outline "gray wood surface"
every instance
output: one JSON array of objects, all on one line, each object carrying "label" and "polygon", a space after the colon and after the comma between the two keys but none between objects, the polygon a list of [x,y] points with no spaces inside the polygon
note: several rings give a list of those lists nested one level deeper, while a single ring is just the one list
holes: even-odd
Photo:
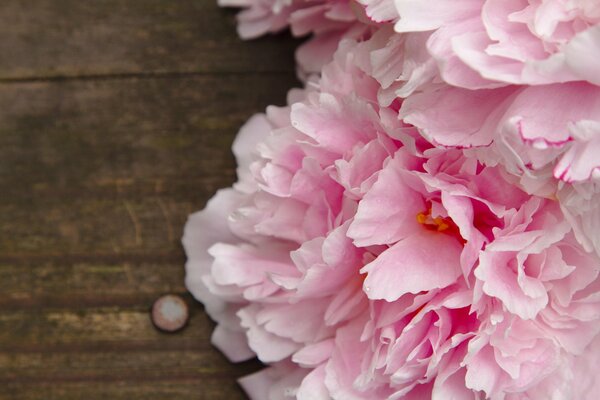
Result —
[{"label": "gray wood surface", "polygon": [[[187,214],[203,206],[216,189],[233,183],[235,165],[229,148],[236,132],[247,118],[270,104],[283,104],[287,89],[298,84],[294,78],[293,49],[298,44],[285,34],[244,43],[235,36],[234,11],[218,9],[214,0],[3,0],[0,4],[0,399],[244,399],[234,379],[259,368],[255,361],[233,367],[209,342],[212,323],[183,287],[184,257],[179,240]],[[155,298],[164,293],[184,294],[191,309],[191,321],[184,331],[171,335],[157,332],[150,323],[148,310]]]}]

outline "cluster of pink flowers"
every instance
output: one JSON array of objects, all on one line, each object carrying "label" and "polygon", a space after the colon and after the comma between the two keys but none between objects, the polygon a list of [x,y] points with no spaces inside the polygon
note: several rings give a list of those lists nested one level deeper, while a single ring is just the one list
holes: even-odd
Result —
[{"label": "cluster of pink flowers", "polygon": [[239,33],[246,38],[290,27],[295,35],[312,34],[312,39],[299,49],[298,62],[306,87],[290,91],[287,107],[271,107],[247,121],[232,147],[238,163],[238,183],[217,193],[204,210],[190,216],[183,240],[188,257],[186,285],[217,323],[212,342],[234,362],[256,357],[269,366],[239,381],[252,400],[376,400],[391,399],[594,400],[600,396],[600,208],[600,28],[600,2],[596,0],[221,0],[221,4],[245,7],[239,16]]}]

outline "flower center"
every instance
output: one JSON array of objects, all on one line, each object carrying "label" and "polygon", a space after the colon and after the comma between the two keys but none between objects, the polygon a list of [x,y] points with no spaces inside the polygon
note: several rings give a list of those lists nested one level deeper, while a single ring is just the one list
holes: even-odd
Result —
[{"label": "flower center", "polygon": [[426,227],[427,229],[432,230],[439,232],[443,232],[454,226],[454,224],[450,217],[443,218],[439,216],[433,218],[431,215],[431,208],[426,212],[421,212],[417,214],[416,218],[418,222]]},{"label": "flower center", "polygon": [[464,245],[466,241],[461,235],[458,227],[450,217],[442,217],[440,216],[432,217],[432,209],[433,208],[429,207],[428,211],[418,213],[416,216],[417,221],[426,229],[433,232],[438,232],[446,234],[451,236],[457,239],[460,243]]}]

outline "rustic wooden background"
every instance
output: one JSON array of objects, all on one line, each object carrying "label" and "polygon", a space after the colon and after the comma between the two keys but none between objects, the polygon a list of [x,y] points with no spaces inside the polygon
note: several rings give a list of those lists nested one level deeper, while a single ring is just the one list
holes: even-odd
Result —
[{"label": "rustic wooden background", "polygon": [[[287,89],[296,84],[293,71],[293,49],[296,43],[285,35],[243,43],[235,34],[234,12],[218,9],[214,0],[1,0],[0,5],[0,399],[179,399],[244,399],[234,379],[259,367],[255,362],[233,367],[208,343],[212,325],[199,304],[193,302],[182,284],[184,256],[179,241],[187,214],[202,207],[217,188],[229,185],[234,179],[234,164],[229,148],[237,129],[250,115],[270,104],[282,104]],[[181,334],[159,334],[150,323],[148,309],[155,298],[167,291],[184,295],[193,310],[189,325]]]}]

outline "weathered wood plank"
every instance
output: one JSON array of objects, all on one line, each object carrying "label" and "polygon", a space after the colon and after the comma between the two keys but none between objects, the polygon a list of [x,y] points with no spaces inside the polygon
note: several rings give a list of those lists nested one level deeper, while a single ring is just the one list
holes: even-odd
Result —
[{"label": "weathered wood plank", "polygon": [[8,254],[52,254],[61,253],[112,254],[167,255],[172,254],[178,247],[183,225],[189,212],[194,209],[193,202],[176,201],[166,198],[152,196],[145,199],[83,199],[55,198],[50,201],[37,200],[31,205],[0,205],[0,225],[5,233],[0,241],[0,250]]},{"label": "weathered wood plank", "polygon": [[293,70],[293,41],[287,36],[272,40],[265,39],[244,43],[236,37],[233,13],[218,8],[215,0],[180,0],[176,1],[150,0],[131,1],[111,0],[82,1],[78,0],[3,0],[0,5],[0,80],[128,74],[185,73],[223,73],[257,71],[270,73]]},{"label": "weathered wood plank", "polygon": [[[106,382],[127,381],[146,381],[161,380],[165,378],[165,372],[168,372],[168,379],[177,380],[189,380],[203,378],[213,380],[221,380],[228,377],[229,367],[221,355],[211,352],[198,350],[180,351],[165,351],[161,350],[151,351],[131,351],[123,350],[119,352],[47,353],[18,353],[0,354],[0,385],[12,382],[31,383],[50,383],[86,381],[102,381]],[[240,373],[242,368],[249,369],[250,363],[240,367]]]},{"label": "weathered wood plank", "polygon": [[[235,378],[255,371],[260,365],[255,361],[242,364],[234,368],[209,343],[212,326],[205,314],[193,308],[189,324],[183,331],[176,334],[165,334],[152,329],[147,310],[139,307],[109,307],[90,309],[79,309],[75,306],[68,310],[53,309],[7,312],[0,312],[0,398],[7,384],[70,384],[80,382],[168,382],[184,380],[193,383],[195,379],[201,382],[219,380],[225,389],[232,387]],[[217,398],[228,399],[226,390],[222,390]],[[99,392],[91,398],[102,398]]]},{"label": "weathered wood plank", "polygon": [[31,384],[12,383],[4,384],[1,390],[5,399],[14,400],[80,400],[84,399],[137,400],[163,400],[167,399],[186,400],[239,400],[246,399],[238,386],[230,382],[234,378],[227,378],[220,380],[205,379],[199,377],[195,379],[167,381],[141,382],[88,382]]},{"label": "weathered wood plank", "polygon": [[[286,86],[293,86],[293,76],[275,77],[256,75],[245,75],[233,80],[202,77],[175,79],[128,79],[104,81],[0,85],[0,187],[4,194],[0,199],[4,203],[13,203],[16,197],[33,202],[51,195],[96,196],[89,188],[93,185],[111,192],[127,190],[140,179],[159,193],[166,187],[181,186],[189,179],[204,179],[204,186],[193,180],[185,189],[188,194],[191,189],[208,192],[214,190],[216,183],[231,182],[234,166],[229,147],[240,125],[254,112],[262,111],[269,104],[283,103]],[[244,88],[245,95],[240,95],[240,88]]]},{"label": "weathered wood plank", "polygon": [[[151,304],[155,298],[165,293],[185,294],[184,271],[182,267],[182,257],[177,257],[173,263],[124,262],[112,263],[69,262],[65,260],[29,261],[25,264],[0,264],[0,312],[4,310],[27,310],[47,308],[72,308],[74,301],[79,308],[113,306],[125,307],[143,304]],[[193,308],[198,306],[190,304]]]},{"label": "weathered wood plank", "polygon": [[[274,100],[284,101],[281,86],[293,83],[293,77],[275,78],[260,75],[240,76],[236,81],[206,77],[160,80],[132,79],[101,81],[0,85],[0,193],[0,253],[35,254],[57,252],[99,254],[149,251],[162,254],[179,248],[178,240],[187,214],[201,207],[216,189],[233,182],[235,165],[229,147],[236,132],[245,119]],[[244,87],[249,95],[239,96],[238,87]]]},{"label": "weathered wood plank", "polygon": [[181,333],[174,335],[163,334],[152,327],[148,311],[151,304],[141,304],[128,307],[81,308],[75,302],[70,309],[48,309],[18,310],[14,311],[4,310],[0,313],[0,348],[1,352],[49,349],[57,348],[67,350],[71,348],[76,350],[93,349],[97,346],[104,348],[114,344],[119,350],[131,346],[143,347],[150,342],[171,339],[184,347],[192,341],[198,341],[198,345],[210,348],[209,340],[212,329],[212,324],[200,308],[192,310],[193,315],[188,326]]}]

